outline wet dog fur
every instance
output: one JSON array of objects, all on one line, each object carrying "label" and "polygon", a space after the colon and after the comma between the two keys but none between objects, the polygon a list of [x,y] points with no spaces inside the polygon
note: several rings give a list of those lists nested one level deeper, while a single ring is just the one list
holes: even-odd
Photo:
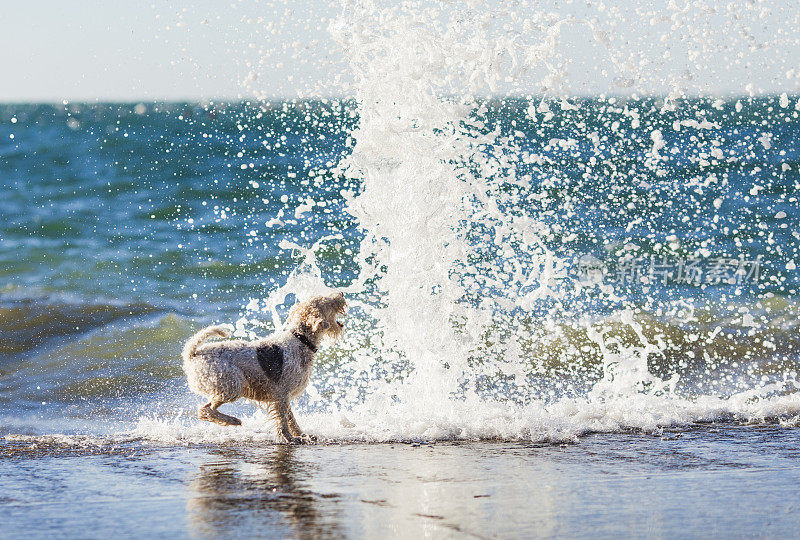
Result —
[{"label": "wet dog fur", "polygon": [[276,424],[279,440],[296,444],[309,440],[297,424],[291,409],[291,401],[301,394],[307,386],[317,347],[325,337],[337,339],[343,331],[343,324],[336,319],[345,312],[347,304],[341,291],[324,296],[315,296],[297,304],[291,309],[284,330],[256,341],[232,340],[203,343],[207,339],[214,336],[226,338],[231,335],[229,327],[223,325],[208,327],[198,332],[187,341],[183,350],[183,367],[191,391],[209,400],[199,408],[199,418],[223,425],[241,425],[240,419],[221,413],[218,409],[221,405],[243,398],[267,404]]}]

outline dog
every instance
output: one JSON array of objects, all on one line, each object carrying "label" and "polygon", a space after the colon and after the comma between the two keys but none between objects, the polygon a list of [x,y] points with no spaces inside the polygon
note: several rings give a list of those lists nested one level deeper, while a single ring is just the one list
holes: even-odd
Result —
[{"label": "dog", "polygon": [[232,340],[202,343],[212,336],[227,338],[232,334],[225,325],[211,326],[199,331],[186,342],[182,354],[184,370],[191,390],[209,401],[197,411],[200,419],[228,426],[241,426],[241,420],[217,411],[221,405],[243,398],[268,404],[278,432],[278,437],[282,442],[299,443],[311,440],[299,427],[291,410],[291,401],[301,394],[308,384],[315,354],[324,337],[328,337],[335,341],[343,332],[344,324],[336,318],[346,313],[347,304],[341,291],[322,296],[315,296],[294,305],[290,311],[285,329],[262,339],[254,341]]}]

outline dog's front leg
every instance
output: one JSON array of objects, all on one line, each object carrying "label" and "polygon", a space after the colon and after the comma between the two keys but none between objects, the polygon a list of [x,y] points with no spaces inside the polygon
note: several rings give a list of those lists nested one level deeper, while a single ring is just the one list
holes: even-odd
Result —
[{"label": "dog's front leg", "polygon": [[303,438],[300,436],[295,435],[295,429],[299,429],[293,416],[289,402],[279,402],[276,406],[276,410],[278,418],[279,439],[281,436],[286,442],[296,444],[305,442]]},{"label": "dog's front leg", "polygon": [[305,441],[312,441],[312,442],[317,440],[315,436],[305,434],[298,424],[296,420],[290,406],[288,410],[289,422],[289,426],[294,436],[302,438]]}]

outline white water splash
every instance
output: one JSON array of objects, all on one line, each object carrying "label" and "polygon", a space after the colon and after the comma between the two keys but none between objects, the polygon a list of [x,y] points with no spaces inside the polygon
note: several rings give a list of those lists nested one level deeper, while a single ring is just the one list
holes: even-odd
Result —
[{"label": "white water splash", "polygon": [[[321,365],[302,421],[308,431],[327,440],[370,441],[502,438],[542,441],[569,441],[589,431],[649,430],[701,421],[797,417],[800,406],[795,377],[726,396],[701,395],[690,398],[676,393],[677,374],[664,381],[648,370],[648,360],[665,349],[661,341],[648,338],[628,307],[598,326],[586,326],[587,338],[602,359],[602,376],[578,397],[536,375],[540,367],[530,359],[530,346],[545,346],[557,323],[571,324],[564,314],[581,315],[565,263],[547,247],[553,232],[531,204],[540,185],[518,171],[518,163],[546,162],[546,157],[527,155],[517,140],[493,128],[486,100],[478,97],[528,87],[559,97],[562,110],[577,110],[561,93],[567,73],[560,42],[568,27],[586,28],[608,56],[617,88],[646,87],[647,69],[621,57],[601,20],[522,9],[436,3],[404,3],[393,7],[366,0],[347,2],[329,29],[347,59],[359,116],[352,152],[337,171],[357,180],[359,189],[347,197],[347,211],[356,218],[364,236],[357,257],[359,276],[345,289],[360,320],[352,322],[349,341],[343,344],[352,360],[332,369]],[[267,417],[258,412],[245,418],[241,431],[177,420],[142,419],[133,433],[150,439],[182,441],[274,441]],[[281,327],[277,307],[289,297],[328,289],[314,258],[321,242],[309,248],[290,246],[304,261],[268,299],[254,305]],[[683,23],[696,7],[671,8],[670,17],[694,63],[703,63],[704,39]],[[676,72],[664,77],[671,89],[661,108],[670,112],[692,85],[690,76]],[[650,131],[652,169],[668,158],[667,135],[656,128]],[[546,99],[527,107],[529,118],[548,122],[554,116]],[[701,117],[675,121],[674,131],[716,128]],[[624,107],[619,113],[638,129],[641,115]],[[552,142],[565,149],[575,145],[578,134]],[[617,336],[620,325],[634,336],[627,343]],[[586,134],[596,149],[602,144],[598,134]],[[576,350],[568,358],[579,365],[582,351]],[[715,145],[712,155],[722,157]]]},{"label": "white water splash", "polygon": [[[385,404],[381,406],[374,401],[345,410],[298,414],[298,420],[307,432],[319,438],[320,442],[369,442],[461,440],[495,439],[540,442],[573,442],[586,433],[601,433],[632,429],[654,434],[663,428],[675,428],[698,422],[733,421],[756,423],[777,418],[788,427],[795,426],[800,412],[800,392],[761,400],[751,392],[744,392],[725,399],[712,396],[704,396],[693,400],[661,397],[640,393],[620,395],[613,399],[564,399],[548,405],[537,401],[524,406],[476,399],[452,400],[447,407],[427,407],[420,402],[410,405]],[[157,418],[141,418],[133,429],[124,433],[123,441],[140,438],[170,444],[239,442],[244,443],[267,443],[278,442],[271,419],[259,410],[242,417],[242,427],[232,429],[191,420],[185,415],[171,419]]]}]

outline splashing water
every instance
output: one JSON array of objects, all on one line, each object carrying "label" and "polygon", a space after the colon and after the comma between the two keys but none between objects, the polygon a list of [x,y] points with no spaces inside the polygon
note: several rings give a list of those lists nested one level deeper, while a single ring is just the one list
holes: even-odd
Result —
[{"label": "splashing water", "polygon": [[[766,380],[738,382],[716,393],[703,394],[698,383],[686,384],[674,369],[660,377],[650,371],[654,358],[663,358],[673,346],[668,336],[643,320],[655,304],[654,295],[633,299],[622,286],[581,287],[571,272],[575,253],[570,243],[577,235],[603,236],[604,231],[569,230],[581,192],[565,189],[576,166],[584,173],[576,184],[606,186],[625,203],[624,183],[644,189],[631,203],[616,205],[633,225],[647,226],[636,208],[658,209],[661,195],[649,182],[669,176],[668,143],[660,128],[686,91],[677,77],[662,103],[609,100],[599,109],[561,93],[566,71],[558,59],[560,38],[567,27],[584,27],[604,49],[627,87],[643,84],[642,73],[618,58],[600,21],[518,8],[409,3],[388,7],[372,2],[347,2],[328,28],[349,64],[358,116],[351,152],[329,173],[356,186],[344,194],[347,212],[356,219],[362,240],[356,258],[358,273],[345,288],[354,308],[350,331],[333,368],[322,364],[310,393],[309,430],[332,438],[366,440],[430,438],[520,438],[560,440],[595,430],[640,429],[724,418],[758,419],[796,416],[800,410],[794,370]],[[301,295],[329,288],[314,255],[329,237],[309,248],[284,244],[301,255],[303,262],[267,300],[249,305],[253,317],[264,311],[279,327],[278,307],[292,294]],[[702,162],[722,157],[721,143],[703,132],[720,126],[709,119],[720,104],[687,107],[672,124],[676,132],[691,130],[690,151]],[[505,92],[518,97],[535,80],[552,99],[479,97]],[[666,194],[690,207],[685,211],[704,211],[687,198],[682,186],[667,180]],[[628,171],[608,166],[610,146],[632,155]],[[555,133],[544,154],[532,149],[529,139]],[[688,31],[695,46],[713,52],[713,42]],[[584,119],[591,115],[608,120],[605,133]],[[691,238],[678,248],[674,239],[671,254],[691,249]],[[583,334],[578,346],[568,338],[573,327]],[[630,146],[620,122],[627,122],[634,135]],[[561,125],[553,127],[554,106],[559,106]],[[705,335],[711,348],[719,328]],[[574,160],[553,160],[553,150]],[[715,376],[708,367],[700,379]],[[558,368],[547,358],[558,355]]]},{"label": "splashing water", "polygon": [[[259,99],[242,104],[102,106],[0,107],[0,124],[7,179],[25,173],[39,199],[11,198],[0,205],[12,218],[0,225],[0,236],[13,242],[0,258],[13,283],[0,291],[0,313],[14,328],[0,350],[12,360],[0,364],[0,400],[11,407],[0,429],[30,434],[68,425],[71,432],[174,441],[275,440],[268,417],[248,404],[227,404],[245,423],[238,431],[199,423],[171,347],[192,332],[192,322],[228,322],[238,314],[237,334],[247,336],[273,331],[295,298],[333,288],[345,290],[351,307],[344,341],[321,350],[309,390],[297,406],[302,427],[325,439],[369,441],[464,438],[568,440],[590,431],[647,429],[712,420],[767,421],[796,426],[800,412],[797,383],[800,316],[796,267],[800,246],[799,73],[793,66],[799,14],[786,6],[732,1],[724,9],[701,2],[674,2],[665,8],[635,1],[624,10],[611,4],[357,1],[293,11],[279,25],[241,19],[241,62],[249,73],[244,82]],[[324,74],[297,91],[304,99],[268,100],[267,80],[310,81],[309,64],[322,65]],[[47,146],[47,175],[29,168],[24,140],[49,140],[51,126],[61,142]],[[35,239],[56,247],[41,248],[21,225],[30,213],[43,221]],[[66,297],[29,297],[28,287],[36,282]],[[94,170],[66,174],[58,164],[97,164]],[[45,215],[68,189],[76,202]],[[298,42],[292,32],[320,29],[312,41]],[[75,248],[61,246],[65,229],[73,231]],[[83,253],[106,244],[90,265]],[[96,298],[95,285],[120,301]],[[91,213],[97,197],[106,222]]]}]

